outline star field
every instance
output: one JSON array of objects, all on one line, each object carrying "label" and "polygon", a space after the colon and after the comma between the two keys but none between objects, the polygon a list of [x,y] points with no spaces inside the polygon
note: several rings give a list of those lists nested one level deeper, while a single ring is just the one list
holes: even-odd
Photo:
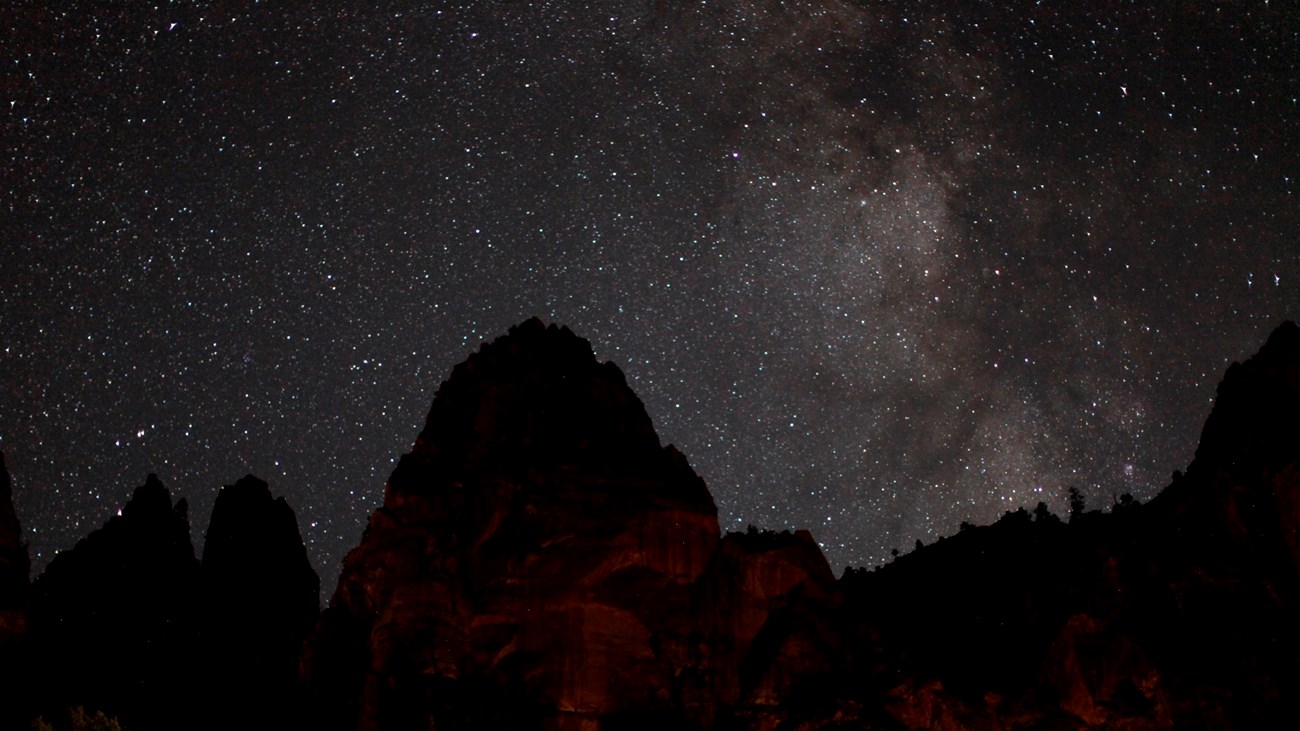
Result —
[{"label": "star field", "polygon": [[808,527],[836,567],[877,564],[899,549],[1043,500],[1061,514],[1070,485],[1099,508],[1126,492],[1147,500],[1188,462],[1223,369],[1254,352],[1279,322],[1300,317],[1297,121],[1300,116],[1300,8],[1285,2],[1110,4],[715,0],[710,2],[392,3],[326,12],[309,4],[17,4],[4,15],[0,196],[0,438],[37,568],[111,516],[150,471],[190,503],[198,542],[217,489],[251,471],[289,500],[326,587],[381,498],[386,475],[415,438],[439,382],[474,349],[532,315],[567,325],[626,373],[665,441],[677,444],[712,489],[724,529]]}]

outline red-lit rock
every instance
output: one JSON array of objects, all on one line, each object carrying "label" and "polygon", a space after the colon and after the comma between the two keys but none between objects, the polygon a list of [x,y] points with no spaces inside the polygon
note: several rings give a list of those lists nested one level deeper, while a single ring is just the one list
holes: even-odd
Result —
[{"label": "red-lit rock", "polygon": [[1050,649],[1044,664],[1044,679],[1055,693],[1061,709],[1093,727],[1140,729],[1173,729],[1171,712],[1160,675],[1144,652],[1127,636],[1110,628],[1107,623],[1080,613],[1067,620]]},{"label": "red-lit rock", "polygon": [[352,554],[304,663],[324,727],[340,729],[475,728],[578,729],[681,728],[708,729],[1130,729],[1291,727],[1295,719],[1286,701],[1300,682],[1300,331],[1290,324],[1279,329],[1257,356],[1229,370],[1189,471],[1148,505],[1120,500],[1110,514],[1081,512],[1066,523],[1042,509],[1009,513],[993,525],[964,530],[872,572],[853,571],[837,582],[807,532],[730,534],[721,539],[709,493],[675,449],[660,447],[644,411],[614,366],[597,364],[584,340],[531,320],[470,358],[443,384],[419,439],[391,476],[384,501]]},{"label": "red-lit rock", "polygon": [[834,577],[822,553],[807,531],[776,533],[751,530],[746,533],[730,533],[723,538],[704,577],[698,584],[694,614],[706,643],[699,670],[711,685],[697,692],[698,718],[711,719],[721,712],[732,712],[756,721],[779,710],[793,684],[802,677],[828,672],[840,662],[838,627],[834,625],[838,596]]},{"label": "red-lit rock", "polygon": [[[567,331],[532,320],[476,353],[441,386],[422,434],[391,476],[384,505],[373,515],[362,542],[347,558],[339,585],[307,662],[311,680],[323,703],[333,703],[332,720],[350,716],[361,729],[452,723],[467,717],[480,723],[541,722],[552,728],[582,728],[616,714],[675,714],[675,678],[691,661],[690,588],[705,570],[718,540],[717,512],[706,488],[675,448],[661,447],[643,408],[615,366],[596,363],[588,344]],[[363,673],[343,661],[364,663]]]}]

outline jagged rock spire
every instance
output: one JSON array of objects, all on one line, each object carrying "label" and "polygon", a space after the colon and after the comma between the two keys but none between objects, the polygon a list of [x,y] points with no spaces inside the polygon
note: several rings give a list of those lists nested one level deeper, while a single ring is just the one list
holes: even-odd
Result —
[{"label": "jagged rock spire", "polygon": [[294,512],[283,498],[273,499],[268,483],[250,475],[222,488],[217,497],[206,534],[201,567],[200,676],[213,703],[204,712],[213,728],[287,728],[295,725],[297,673],[302,644],[317,620],[319,605],[319,579],[309,563]]},{"label": "jagged rock spire", "polygon": [[44,703],[52,709],[78,704],[115,715],[128,712],[132,728],[156,729],[191,705],[195,621],[194,612],[198,567],[191,542],[187,503],[183,498],[173,505],[168,489],[151,473],[118,514],[71,549],[57,554],[31,588],[31,643],[37,664],[33,671]]},{"label": "jagged rock spire", "polygon": [[460,470],[489,460],[499,465],[534,463],[560,464],[566,462],[644,463],[658,460],[660,444],[647,413],[615,364],[596,362],[589,343],[567,329],[532,319],[512,328],[508,334],[484,346],[457,367],[439,389],[413,453],[438,460],[443,470]]}]

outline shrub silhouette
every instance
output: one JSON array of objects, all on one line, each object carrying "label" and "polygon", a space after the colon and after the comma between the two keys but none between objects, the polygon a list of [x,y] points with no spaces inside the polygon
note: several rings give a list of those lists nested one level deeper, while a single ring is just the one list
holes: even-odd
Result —
[{"label": "shrub silhouette", "polygon": [[81,706],[76,706],[67,710],[66,715],[68,719],[67,723],[52,724],[39,717],[33,722],[31,727],[32,731],[125,731],[116,718],[107,716],[103,711],[90,712]]}]

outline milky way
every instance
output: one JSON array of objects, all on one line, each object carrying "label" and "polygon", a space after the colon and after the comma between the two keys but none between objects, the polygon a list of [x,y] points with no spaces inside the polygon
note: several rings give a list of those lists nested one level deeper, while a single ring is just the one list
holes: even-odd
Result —
[{"label": "milky way", "polygon": [[719,2],[397,4],[325,14],[305,3],[42,8],[26,2],[6,13],[0,273],[0,443],[15,479],[15,498],[38,566],[109,517],[150,471],[190,502],[198,541],[217,488],[251,471],[289,499],[326,586],[381,498],[386,474],[415,438],[439,382],[474,349],[531,315],[568,325],[624,370],[666,442],[677,443],[712,489],[724,529],[809,527],[835,567],[879,564],[891,552],[1043,500],[1060,513],[1071,485],[1099,509],[1126,492],[1147,500],[1189,461],[1222,370],[1257,349],[1273,326],[1300,315],[1300,210],[1296,198],[1300,8],[1292,2],[1032,3]]}]

